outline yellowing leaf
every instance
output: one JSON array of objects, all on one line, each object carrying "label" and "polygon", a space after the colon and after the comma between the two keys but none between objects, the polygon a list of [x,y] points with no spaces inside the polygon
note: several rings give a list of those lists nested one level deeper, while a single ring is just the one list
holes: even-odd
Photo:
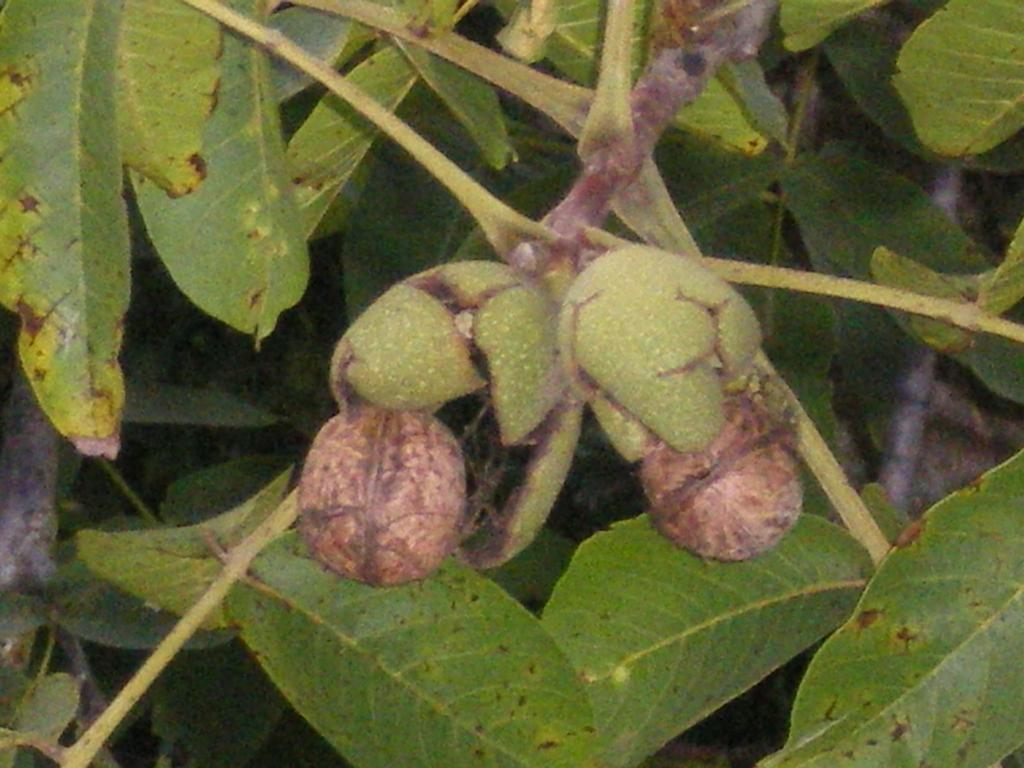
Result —
[{"label": "yellowing leaf", "polygon": [[128,298],[128,237],[125,210],[121,195],[122,175],[115,124],[114,69],[120,4],[98,0],[8,0],[0,17],[0,302],[20,315],[22,323],[18,346],[23,367],[44,411],[59,431],[70,438],[83,453],[114,456],[118,449],[124,386],[118,359]]},{"label": "yellowing leaf", "polygon": [[193,191],[205,178],[206,162],[202,154],[203,128],[216,102],[222,41],[220,28],[216,23],[177,0],[127,0],[123,18],[118,68],[118,110],[125,162],[157,183],[170,195],[179,196]]},{"label": "yellowing leaf", "polygon": [[[304,292],[308,276],[308,255],[297,206],[286,170],[283,141],[265,52],[235,35],[226,35],[224,40],[218,101],[202,136],[207,177],[193,193],[173,199],[155,184],[134,176],[137,195],[149,234],[177,286],[205,312],[260,340],[271,333],[281,312],[295,304]],[[233,7],[250,15],[265,4],[259,0],[234,0]]]}]

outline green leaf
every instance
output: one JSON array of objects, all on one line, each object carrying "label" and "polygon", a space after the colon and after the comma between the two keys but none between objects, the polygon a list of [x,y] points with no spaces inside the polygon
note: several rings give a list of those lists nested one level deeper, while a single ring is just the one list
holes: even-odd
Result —
[{"label": "green leaf", "polygon": [[211,427],[255,428],[267,426],[280,420],[275,415],[254,406],[229,393],[211,389],[180,386],[158,383],[129,383],[125,413],[125,421],[132,423],[152,424],[197,425]]},{"label": "green leaf", "polygon": [[1024,682],[1020,660],[1024,651],[1024,540],[1021,536],[1020,516],[1024,503],[1024,456],[1020,455],[932,508],[880,566],[851,619],[818,651],[804,678],[793,711],[791,733],[784,751],[765,762],[765,766],[834,766],[841,763],[865,766],[990,766],[1020,744],[1024,718],[1019,699]]},{"label": "green leaf", "polygon": [[21,317],[19,352],[22,364],[44,411],[61,433],[69,437],[84,454],[113,456],[117,454],[124,386],[118,360],[128,299],[128,229],[123,199],[120,154],[115,130],[114,71],[120,4],[93,0],[8,0],[0,17],[0,195],[5,202],[0,213],[0,302]]},{"label": "green leaf", "polygon": [[846,533],[819,518],[807,515],[776,549],[760,557],[740,563],[710,563],[676,548],[652,529],[645,516],[622,523],[582,544],[544,611],[543,624],[565,650],[588,686],[600,739],[602,765],[629,767],[823,636],[847,616],[870,568],[864,552]]},{"label": "green leaf", "polygon": [[189,756],[189,765],[195,768],[234,768],[244,766],[270,736],[284,709],[284,702],[256,664],[238,643],[230,643],[213,649],[178,655],[160,678],[153,693],[153,731],[157,736],[181,746]]},{"label": "green leaf", "polygon": [[814,265],[826,271],[862,278],[869,277],[870,254],[880,245],[936,270],[965,273],[984,270],[989,265],[961,228],[952,223],[921,189],[902,176],[856,156],[845,145],[831,145],[816,155],[810,155],[788,168],[781,177],[786,206],[796,219]]},{"label": "green leaf", "polygon": [[495,570],[488,573],[489,577],[520,602],[529,607],[540,606],[547,602],[557,582],[568,566],[575,546],[571,540],[546,528],[542,530],[527,548]]},{"label": "green leaf", "polygon": [[160,508],[160,518],[166,522],[176,524],[188,524],[200,522],[223,510],[237,506],[256,493],[284,470],[286,462],[280,457],[253,455],[235,459],[196,471],[175,480],[168,488]]},{"label": "green leaf", "polygon": [[[918,139],[909,112],[892,82],[900,49],[898,39],[894,38],[883,24],[866,20],[851,23],[831,35],[824,45],[829,61],[852,98],[866,115],[875,122],[887,136],[911,152],[933,161],[942,160]],[[1019,134],[1016,139],[1003,143],[986,153],[968,159],[971,168],[1002,173],[1015,172],[1024,167],[1024,135]]]},{"label": "green leaf", "polygon": [[[597,49],[603,33],[603,23],[605,16],[605,4],[599,0],[567,0],[554,4],[557,10],[556,26],[547,41],[545,54],[558,70],[577,82],[589,86],[594,84],[598,70]],[[636,64],[643,59],[642,52],[646,43],[644,31],[651,6],[651,0],[638,0],[634,5],[634,32],[632,61]],[[512,2],[505,2],[501,6],[507,19],[516,5]]]},{"label": "green leaf", "polygon": [[782,163],[768,152],[752,157],[725,150],[705,140],[675,134],[662,142],[657,154],[657,159],[667,185],[683,217],[702,246],[708,245],[701,234],[711,231],[718,220],[727,219],[733,212],[741,212],[743,219],[749,218],[745,211],[751,204],[764,205],[760,202],[764,193],[778,178],[783,168]]},{"label": "green leaf", "polygon": [[206,176],[206,161],[202,154],[203,130],[217,100],[222,34],[218,24],[177,0],[126,0],[123,19],[117,73],[118,115],[125,163],[155,182],[171,196],[185,195],[197,188]]},{"label": "green leaf", "polygon": [[77,710],[79,697],[77,681],[70,674],[56,673],[40,678],[30,685],[28,694],[19,708],[16,726],[19,731],[32,734],[49,741],[55,741],[71,721]]},{"label": "green leaf", "polygon": [[[308,234],[314,231],[337,194],[362,162],[379,131],[334,95],[324,97],[289,142],[287,153],[289,172],[293,181],[301,210],[303,232]],[[391,112],[402,102],[419,77],[398,50],[389,46],[374,53],[347,75],[347,79]]]},{"label": "green leaf", "polygon": [[250,572],[260,585],[238,587],[228,596],[227,611],[269,675],[293,705],[344,757],[362,768],[508,767],[583,768],[591,764],[590,712],[582,687],[562,654],[533,617],[492,582],[452,560],[428,581],[394,588],[376,588],[337,578],[296,552],[303,546],[292,536],[274,543],[255,560]]},{"label": "green leaf", "polygon": [[[879,247],[872,255],[870,266],[872,276],[878,284],[969,304],[973,300],[967,290],[967,280],[938,273],[911,259],[906,258],[884,247]],[[948,353],[966,350],[971,344],[972,338],[970,334],[956,327],[943,322],[925,318],[911,317],[904,321],[924,342],[941,352]]]},{"label": "green leaf", "polygon": [[785,35],[784,44],[789,50],[798,51],[812,47],[823,40],[835,29],[867,9],[881,4],[886,0],[781,0],[781,25]]},{"label": "green leaf", "polygon": [[[309,8],[291,7],[274,13],[269,20],[269,25],[300,46],[307,52],[328,63],[333,63],[349,42],[353,24],[346,18]],[[277,101],[284,101],[313,83],[312,78],[281,59],[274,57],[271,61],[271,83]]]},{"label": "green leaf", "polygon": [[[159,610],[154,606],[119,590],[108,582],[97,577],[79,560],[61,564],[56,577],[47,585],[47,602],[58,624],[76,637],[111,648],[134,649],[147,649],[156,646],[176,624],[179,617]],[[223,642],[231,636],[227,633],[220,630],[212,632],[200,632],[191,639],[187,647],[203,647]]]},{"label": "green leaf", "polygon": [[1024,355],[1019,344],[1004,338],[987,335],[979,335],[970,349],[957,356],[958,361],[968,365],[994,393],[1024,405]]},{"label": "green leaf", "polygon": [[419,76],[439,97],[480,148],[485,160],[492,168],[500,170],[506,166],[513,153],[509,140],[504,116],[495,89],[485,81],[436,56],[432,56],[417,46],[396,41],[403,54],[407,57]]},{"label": "green leaf", "polygon": [[459,204],[419,165],[394,146],[382,143],[376,150],[372,174],[352,215],[342,249],[342,258],[345,276],[345,307],[349,318],[354,319],[394,283],[413,274],[446,262],[468,228],[469,218]]},{"label": "green leaf", "polygon": [[794,392],[826,439],[831,440],[836,433],[836,421],[832,406],[831,364],[836,350],[836,317],[831,307],[819,298],[795,293],[780,292],[771,296],[770,326],[766,321],[764,349],[788,385]]},{"label": "green leaf", "polygon": [[1008,248],[1004,259],[994,272],[983,278],[978,298],[979,305],[986,311],[996,314],[1001,314],[1014,306],[1024,298],[1024,220],[1022,220]]},{"label": "green leaf", "polygon": [[897,43],[883,26],[861,21],[847,25],[830,36],[823,47],[830,62],[849,94],[865,114],[875,122],[889,138],[899,143],[911,152],[928,157],[932,156],[929,150],[923,146],[917,137],[909,113],[892,83],[899,49]]},{"label": "green leaf", "polygon": [[719,71],[718,80],[736,101],[750,125],[757,132],[782,144],[787,141],[789,117],[785,106],[778,96],[773,93],[766,80],[763,68],[755,58],[738,62],[727,62]]},{"label": "green leaf", "polygon": [[[210,547],[215,544],[226,549],[241,539],[281,502],[286,491],[290,473],[284,473],[259,493],[236,508],[204,523],[186,527],[116,532],[82,530],[76,538],[79,558],[95,573],[127,592],[156,606],[178,614],[185,613],[221,571],[221,564]],[[215,611],[203,626],[208,629],[224,627],[221,611]]]},{"label": "green leaf", "polygon": [[[547,41],[545,52],[547,57],[559,71],[581,84],[592,85],[597,74],[597,50],[603,31],[606,4],[599,0],[570,0],[556,3],[558,17],[555,29]],[[719,80],[711,81],[697,100],[680,111],[675,120],[676,125],[700,135],[713,138],[725,145],[752,154],[758,154],[767,146],[767,139],[751,125],[741,107]],[[638,0],[634,5],[633,63],[637,64],[642,61],[646,43],[646,22],[651,6],[650,0]],[[510,15],[514,5],[508,2],[503,7]]]},{"label": "green leaf", "polygon": [[925,144],[940,154],[957,157],[979,154],[1000,144],[1024,127],[1024,6],[1004,0],[952,0],[919,27],[904,45],[897,63],[898,71],[893,81],[909,110],[918,135]]},{"label": "green leaf", "polygon": [[713,139],[724,146],[751,155],[759,154],[767,148],[768,138],[757,130],[749,121],[741,105],[717,77],[710,81],[696,101],[680,110],[674,121],[675,125],[697,135]]},{"label": "green leaf", "polygon": [[[170,199],[162,189],[138,176],[134,177],[138,200],[150,237],[178,287],[204,311],[243,332],[254,334],[258,341],[271,333],[280,313],[297,302],[305,288],[308,272],[308,257],[297,205],[288,180],[276,104],[271,91],[266,53],[232,34],[224,37],[218,102],[202,136],[208,177],[198,189],[183,197]],[[251,14],[266,4],[259,0],[233,0],[234,9]]]}]

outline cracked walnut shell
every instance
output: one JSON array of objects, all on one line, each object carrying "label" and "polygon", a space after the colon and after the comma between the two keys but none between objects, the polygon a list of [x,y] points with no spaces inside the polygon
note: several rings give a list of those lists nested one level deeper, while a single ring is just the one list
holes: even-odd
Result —
[{"label": "cracked walnut shell", "polygon": [[761,401],[740,393],[725,401],[726,424],[722,431],[706,450],[681,454],[662,442],[645,457],[641,470],[641,480],[652,506],[649,513],[656,528],[673,542],[705,558],[729,561],[749,559],[773,547],[796,522],[802,506],[802,488],[795,456],[795,435],[793,426],[785,419],[777,416]]},{"label": "cracked walnut shell", "polygon": [[339,575],[373,585],[393,585],[422,579],[433,573],[458,544],[463,523],[466,492],[464,462],[459,444],[449,430],[434,417],[418,412],[388,410],[362,404],[328,421],[317,435],[310,450],[299,485],[300,522],[299,530],[316,560]]}]

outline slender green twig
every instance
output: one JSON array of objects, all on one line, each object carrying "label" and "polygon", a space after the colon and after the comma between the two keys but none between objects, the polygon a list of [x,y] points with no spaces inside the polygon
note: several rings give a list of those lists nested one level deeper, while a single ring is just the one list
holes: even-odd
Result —
[{"label": "slender green twig", "polygon": [[291,525],[297,514],[297,499],[294,491],[247,537],[226,553],[223,569],[202,595],[184,615],[102,713],[76,742],[66,750],[60,764],[62,768],[86,768],[117,726],[140,699],[163,670],[222,602],[234,584],[243,577],[251,562],[262,549]]},{"label": "slender green twig", "polygon": [[628,148],[634,145],[630,97],[631,60],[633,32],[633,0],[611,0],[607,5],[607,19],[595,97],[580,138],[578,150],[581,157],[585,159],[593,152],[616,142]]},{"label": "slender green twig", "polygon": [[522,63],[483,47],[453,32],[436,31],[424,36],[411,29],[407,18],[395,10],[366,0],[293,0],[294,4],[355,20],[367,26],[423,48],[488,81],[545,114],[561,126],[571,135],[579,135],[593,96],[590,90],[544,74]]},{"label": "slender green twig", "polygon": [[159,524],[160,520],[158,516],[141,497],[127,482],[114,465],[108,459],[98,458],[97,464],[144,520],[153,524]]},{"label": "slender green twig", "polygon": [[215,0],[180,0],[252,41],[321,83],[403,148],[456,197],[475,219],[498,254],[506,254],[522,241],[546,241],[552,239],[550,231],[542,225],[515,211],[488,191],[404,122],[379,104],[373,98],[341,76],[327,64],[303,50],[281,33],[237,12]]},{"label": "slender green twig", "polygon": [[862,281],[781,267],[761,265],[725,259],[705,258],[708,268],[730,282],[776,288],[857,301],[942,321],[969,331],[981,332],[999,336],[1024,344],[1024,326],[983,311],[975,304],[959,302],[933,297]]},{"label": "slender green twig", "polygon": [[[857,492],[850,484],[845,473],[811,418],[803,408],[795,394],[789,391],[790,399],[795,414],[799,449],[801,455],[852,536],[867,550],[874,563],[879,563],[891,547],[875,520],[870,511]],[[758,358],[758,366],[769,373],[784,386],[788,387],[763,353]]]}]

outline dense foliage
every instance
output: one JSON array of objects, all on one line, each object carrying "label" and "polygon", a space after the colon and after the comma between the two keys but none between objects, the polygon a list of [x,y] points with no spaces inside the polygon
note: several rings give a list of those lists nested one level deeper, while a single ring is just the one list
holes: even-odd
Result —
[{"label": "dense foliage", "polygon": [[[448,0],[5,0],[0,11],[0,302],[6,400],[0,456],[0,766],[253,766],[620,768],[635,766],[992,766],[1024,744],[1024,538],[1024,322],[1024,7],[1012,0],[634,0],[452,2]],[[683,534],[667,506],[682,501],[739,524],[720,526],[728,548]],[[407,508],[446,525],[410,573],[421,580],[392,586],[424,529]],[[379,549],[353,555],[337,515],[388,507],[359,526]],[[664,454],[692,459],[698,487],[653,476]],[[701,492],[743,470],[746,496],[731,506]],[[303,464],[327,489],[308,500],[299,534],[296,484]],[[305,461],[314,437],[331,418],[347,441]],[[764,536],[745,530],[766,495],[778,514]],[[415,467],[443,481],[444,514],[434,509]],[[366,480],[384,464],[399,467],[398,490]],[[804,513],[794,524],[799,454]]]}]

